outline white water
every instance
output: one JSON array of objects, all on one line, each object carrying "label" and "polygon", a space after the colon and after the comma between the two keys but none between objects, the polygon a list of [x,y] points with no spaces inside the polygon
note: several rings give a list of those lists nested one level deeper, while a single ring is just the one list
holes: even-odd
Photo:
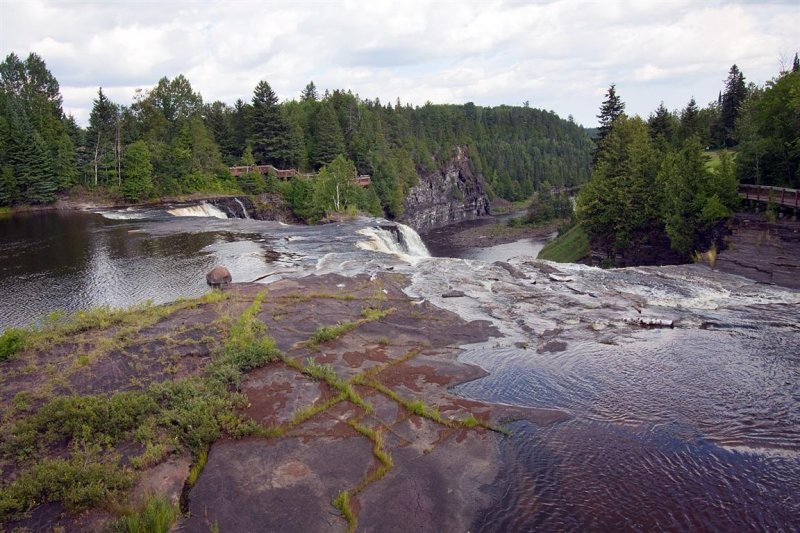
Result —
[{"label": "white water", "polygon": [[218,208],[206,202],[204,202],[198,205],[178,208],[167,210],[168,214],[178,217],[210,217],[224,219],[228,218],[227,214]]},{"label": "white water", "polygon": [[147,214],[145,213],[133,211],[130,207],[126,210],[122,211],[98,211],[97,213],[103,217],[107,219],[114,220],[132,220],[143,219],[147,218]]},{"label": "white water", "polygon": [[358,230],[358,234],[370,237],[369,241],[361,241],[356,244],[360,249],[398,256],[408,263],[415,264],[421,259],[430,257],[427,248],[415,230],[403,224],[395,223],[401,238],[399,240],[394,232],[378,227],[369,227]]},{"label": "white water", "polygon": [[242,209],[243,214],[245,219],[250,219],[250,217],[244,205],[238,198],[234,198],[235,201],[239,204]]}]

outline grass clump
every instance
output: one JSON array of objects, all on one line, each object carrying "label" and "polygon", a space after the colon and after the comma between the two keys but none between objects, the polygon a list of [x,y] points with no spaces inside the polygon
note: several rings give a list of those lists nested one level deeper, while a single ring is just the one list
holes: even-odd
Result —
[{"label": "grass clump", "polygon": [[576,225],[546,245],[539,253],[537,258],[563,263],[569,263],[578,261],[589,254],[589,239],[584,229],[580,225]]},{"label": "grass clump", "polygon": [[177,519],[180,513],[178,507],[167,500],[166,498],[157,496],[152,496],[147,499],[142,507],[134,511],[129,513],[114,524],[112,531],[116,533],[168,533]]},{"label": "grass clump", "polygon": [[338,381],[338,377],[335,372],[332,366],[329,364],[322,365],[315,362],[309,357],[306,361],[306,365],[302,368],[302,372],[316,380],[327,381],[325,382],[332,383]]},{"label": "grass clump", "polygon": [[204,448],[197,454],[189,472],[186,483],[189,487],[194,487],[207,462],[208,454],[208,448]]},{"label": "grass clump", "polygon": [[9,328],[0,335],[0,361],[4,361],[10,358],[20,351],[25,347],[27,336],[27,331],[20,328]]},{"label": "grass clump", "polygon": [[343,490],[334,498],[332,505],[339,510],[341,514],[348,524],[348,532],[354,532],[356,527],[356,519],[350,504],[350,496],[347,491]]},{"label": "grass clump", "polygon": [[718,252],[715,244],[711,244],[713,245],[705,252],[697,252],[697,251],[692,254],[692,258],[695,263],[706,263],[713,269],[716,263]]},{"label": "grass clump", "polygon": [[361,313],[362,318],[366,321],[375,321],[383,318],[389,315],[395,311],[395,308],[383,309],[378,309],[369,307],[363,309]]},{"label": "grass clump", "polygon": [[358,327],[359,323],[357,322],[341,322],[332,326],[323,326],[317,329],[312,335],[310,341],[310,345],[315,345],[330,341],[347,333]]}]

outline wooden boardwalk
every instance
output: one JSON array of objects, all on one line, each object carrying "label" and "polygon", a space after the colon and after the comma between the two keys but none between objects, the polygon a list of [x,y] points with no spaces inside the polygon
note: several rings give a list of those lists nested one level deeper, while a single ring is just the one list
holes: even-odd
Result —
[{"label": "wooden boardwalk", "polygon": [[[274,174],[278,179],[287,180],[297,176],[304,176],[310,178],[316,177],[316,174],[302,174],[296,169],[279,169],[270,164],[266,165],[249,165],[228,167],[230,172],[235,178],[249,172],[257,172],[263,175]],[[359,186],[366,187],[371,184],[371,175],[358,175],[354,178]]]},{"label": "wooden boardwalk", "polygon": [[800,190],[787,188],[747,184],[741,184],[739,188],[739,196],[744,199],[757,201],[779,205],[796,209],[800,208]]}]

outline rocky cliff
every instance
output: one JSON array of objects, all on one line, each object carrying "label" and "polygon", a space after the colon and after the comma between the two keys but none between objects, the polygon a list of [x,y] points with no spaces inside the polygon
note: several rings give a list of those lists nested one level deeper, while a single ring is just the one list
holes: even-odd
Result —
[{"label": "rocky cliff", "polygon": [[419,183],[409,191],[405,201],[405,211],[401,221],[421,232],[460,222],[474,219],[489,214],[489,203],[483,179],[472,171],[466,147],[458,147],[455,155],[446,165],[433,172],[420,172]]}]

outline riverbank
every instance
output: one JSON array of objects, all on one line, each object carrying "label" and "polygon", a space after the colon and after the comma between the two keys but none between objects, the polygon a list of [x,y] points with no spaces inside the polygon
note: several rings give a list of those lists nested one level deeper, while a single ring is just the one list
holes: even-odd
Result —
[{"label": "riverbank", "polygon": [[[490,503],[480,489],[495,481],[501,466],[496,442],[508,417],[545,425],[565,418],[559,411],[502,407],[453,396],[450,387],[486,375],[480,368],[456,362],[457,346],[485,340],[499,333],[486,322],[465,322],[456,315],[404,295],[405,276],[389,274],[348,278],[333,274],[280,281],[268,286],[238,283],[225,292],[159,307],[83,313],[69,322],[54,321],[41,331],[23,335],[24,349],[0,365],[2,425],[0,520],[8,527],[101,531],[123,515],[132,515],[154,495],[162,496],[183,513],[180,521],[185,531],[280,529],[310,530],[359,528],[384,530],[402,523],[416,530],[435,522],[444,530],[468,530],[476,512]],[[408,516],[406,508],[427,501],[423,511]]]}]

